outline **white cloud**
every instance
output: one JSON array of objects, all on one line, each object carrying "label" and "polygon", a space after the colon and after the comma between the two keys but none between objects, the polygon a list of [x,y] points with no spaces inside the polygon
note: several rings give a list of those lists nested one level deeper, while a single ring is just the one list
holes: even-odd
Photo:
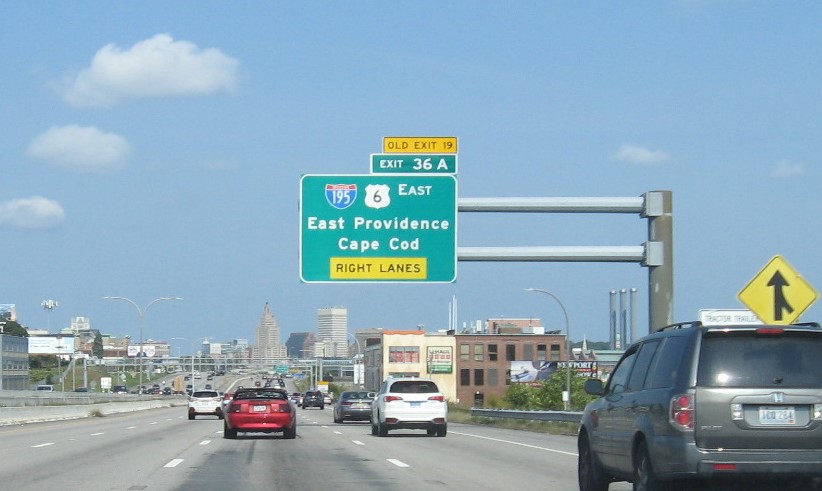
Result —
[{"label": "white cloud", "polygon": [[627,144],[623,144],[613,156],[614,159],[636,165],[654,165],[663,163],[669,159],[669,155],[665,152],[657,150],[653,150],[643,147]]},{"label": "white cloud", "polygon": [[105,133],[93,126],[85,127],[74,125],[61,127],[52,127],[44,133],[35,137],[29,145],[27,155],[32,158],[44,160],[68,170],[89,171],[103,171],[115,169],[121,167],[132,149],[126,139],[113,133]]},{"label": "white cloud", "polygon": [[79,107],[111,105],[122,99],[135,98],[157,98],[173,96],[201,95],[222,91],[232,92],[238,80],[239,62],[214,48],[202,49],[189,41],[175,41],[169,34],[158,34],[151,38],[137,43],[125,51],[113,44],[106,45],[95,54],[90,66],[65,82],[63,96],[71,105]]},{"label": "white cloud", "polygon": [[803,164],[790,162],[786,160],[781,160],[771,172],[771,177],[784,178],[802,175],[805,173],[805,168]]},{"label": "white cloud", "polygon": [[35,196],[28,198],[15,199],[4,202],[0,202],[0,227],[25,228],[48,228],[57,225],[63,221],[65,214],[63,209],[59,203],[39,196]]}]

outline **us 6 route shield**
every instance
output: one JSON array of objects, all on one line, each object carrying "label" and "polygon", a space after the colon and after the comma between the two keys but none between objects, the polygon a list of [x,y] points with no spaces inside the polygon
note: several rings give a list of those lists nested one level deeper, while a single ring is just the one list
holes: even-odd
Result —
[{"label": "us 6 route shield", "polygon": [[300,277],[303,282],[452,282],[456,280],[457,248],[457,206],[456,179],[452,176],[426,175],[306,175],[301,178],[300,195]]}]

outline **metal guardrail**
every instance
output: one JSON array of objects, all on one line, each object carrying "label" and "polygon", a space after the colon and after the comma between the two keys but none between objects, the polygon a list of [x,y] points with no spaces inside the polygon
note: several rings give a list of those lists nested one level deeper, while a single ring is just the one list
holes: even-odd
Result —
[{"label": "metal guardrail", "polygon": [[478,417],[518,419],[537,421],[546,421],[559,422],[580,423],[583,412],[565,411],[532,411],[512,410],[471,408],[471,415]]}]

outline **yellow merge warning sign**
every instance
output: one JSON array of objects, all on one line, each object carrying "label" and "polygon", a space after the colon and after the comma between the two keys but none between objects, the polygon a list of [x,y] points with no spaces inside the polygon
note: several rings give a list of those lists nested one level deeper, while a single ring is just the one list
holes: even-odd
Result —
[{"label": "yellow merge warning sign", "polygon": [[339,257],[330,257],[330,279],[382,280],[425,280],[428,276],[426,257],[365,257],[361,258]]}]

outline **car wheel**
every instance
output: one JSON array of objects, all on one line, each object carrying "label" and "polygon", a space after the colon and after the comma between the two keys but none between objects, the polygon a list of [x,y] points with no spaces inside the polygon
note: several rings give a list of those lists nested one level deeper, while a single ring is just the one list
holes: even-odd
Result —
[{"label": "car wheel", "polygon": [[188,415],[188,419],[190,420],[194,420],[196,415],[193,413],[189,413]]},{"label": "car wheel", "polygon": [[378,422],[378,433],[380,437],[384,437],[387,436],[388,432],[387,426],[385,424]]},{"label": "car wheel", "polygon": [[290,428],[286,428],[283,435],[285,439],[295,439],[296,437],[296,425]]},{"label": "car wheel", "polygon": [[426,432],[428,436],[432,436],[436,435],[437,432],[435,428],[434,427],[430,427],[428,428],[427,428]]},{"label": "car wheel", "polygon": [[371,434],[375,436],[378,435],[378,424],[373,421],[372,420],[371,427]]},{"label": "car wheel", "polygon": [[224,438],[227,439],[236,439],[237,435],[237,431],[236,429],[232,429],[228,427],[227,423],[224,422]]},{"label": "car wheel", "polygon": [[319,408],[320,410],[324,410],[324,405],[320,405]]},{"label": "car wheel", "polygon": [[581,433],[578,442],[578,478],[580,491],[607,491],[609,486],[609,482],[605,474],[593,455],[588,438],[587,433]]},{"label": "car wheel", "polygon": [[659,481],[654,473],[646,442],[641,442],[637,449],[634,464],[634,474],[633,491],[660,491],[668,487]]},{"label": "car wheel", "polygon": [[439,437],[445,437],[447,433],[447,425],[442,425],[436,429],[436,435]]}]

